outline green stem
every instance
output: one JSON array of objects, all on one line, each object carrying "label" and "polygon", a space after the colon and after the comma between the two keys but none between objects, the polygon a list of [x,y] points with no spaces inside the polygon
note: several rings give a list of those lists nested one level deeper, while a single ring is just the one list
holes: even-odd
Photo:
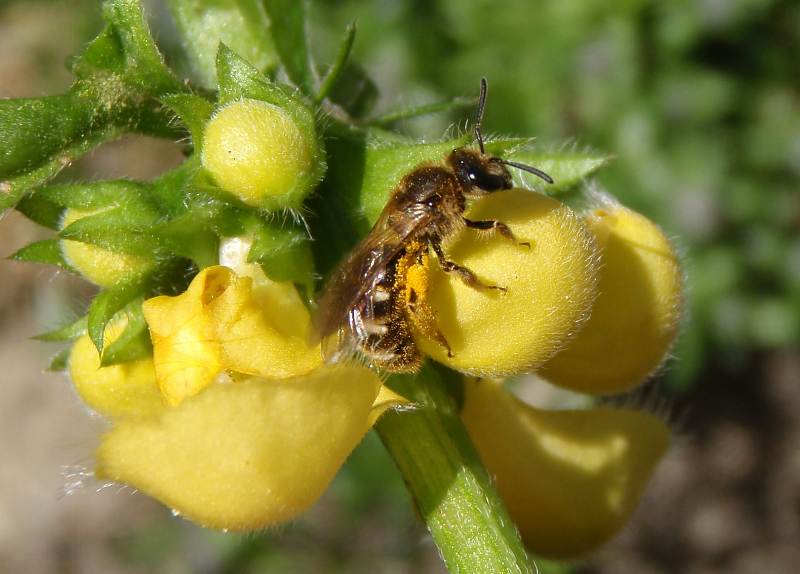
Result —
[{"label": "green stem", "polygon": [[535,567],[528,558],[517,531],[478,456],[458,415],[452,390],[459,382],[451,372],[428,364],[415,376],[393,376],[389,383],[391,387],[416,403],[419,407],[412,411],[386,413],[377,424],[378,433],[398,466],[450,572],[488,573],[535,572]]}]

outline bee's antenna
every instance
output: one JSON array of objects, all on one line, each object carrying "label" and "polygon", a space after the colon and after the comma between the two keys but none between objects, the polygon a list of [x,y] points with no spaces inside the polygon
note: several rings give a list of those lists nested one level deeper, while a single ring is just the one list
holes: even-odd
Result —
[{"label": "bee's antenna", "polygon": [[483,118],[487,94],[487,81],[485,77],[482,77],[480,83],[480,94],[478,104],[477,115],[474,130],[475,134],[481,153],[485,153],[484,144],[481,131],[481,125]]},{"label": "bee's antenna", "polygon": [[532,166],[502,159],[498,160],[504,164],[521,170],[532,174],[537,176],[545,181],[550,184],[554,184],[555,183],[552,177],[546,173],[539,169]]}]

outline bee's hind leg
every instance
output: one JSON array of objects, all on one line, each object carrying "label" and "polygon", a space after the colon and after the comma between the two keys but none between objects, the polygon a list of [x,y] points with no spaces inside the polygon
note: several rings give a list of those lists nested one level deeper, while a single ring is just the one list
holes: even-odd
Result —
[{"label": "bee's hind leg", "polygon": [[448,273],[454,273],[469,287],[479,290],[497,290],[504,293],[508,290],[504,287],[485,284],[469,269],[454,262],[447,260],[440,245],[436,243],[431,244],[443,270]]},{"label": "bee's hind leg", "polygon": [[521,246],[531,248],[530,242],[520,242],[510,229],[505,223],[495,220],[481,220],[473,221],[463,217],[463,220],[467,227],[480,230],[494,230],[505,238]]},{"label": "bee's hind leg", "polygon": [[406,292],[406,308],[409,320],[414,324],[419,332],[425,337],[434,341],[446,350],[448,357],[452,358],[454,356],[451,348],[447,340],[441,332],[437,324],[435,314],[425,298],[412,286],[408,286]]}]

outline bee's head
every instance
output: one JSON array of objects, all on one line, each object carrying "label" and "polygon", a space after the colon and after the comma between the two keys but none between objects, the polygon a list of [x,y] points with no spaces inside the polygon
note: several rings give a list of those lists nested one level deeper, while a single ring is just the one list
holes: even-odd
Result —
[{"label": "bee's head", "polygon": [[550,184],[555,183],[549,175],[537,168],[523,164],[498,158],[487,154],[484,145],[481,129],[487,94],[487,80],[482,77],[477,115],[474,129],[479,151],[465,148],[459,148],[455,150],[448,156],[447,161],[461,183],[474,194],[487,193],[512,188],[513,184],[511,176],[506,166],[510,166],[535,175]]},{"label": "bee's head", "polygon": [[478,193],[485,192],[491,192],[513,188],[511,175],[500,159],[468,148],[460,148],[455,150],[447,157],[447,161],[462,185]]}]

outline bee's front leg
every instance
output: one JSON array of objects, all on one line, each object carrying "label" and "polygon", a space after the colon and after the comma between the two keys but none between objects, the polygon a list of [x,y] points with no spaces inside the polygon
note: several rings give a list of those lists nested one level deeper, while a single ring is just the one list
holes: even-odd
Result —
[{"label": "bee's front leg", "polygon": [[471,270],[447,259],[439,243],[433,240],[430,244],[434,251],[440,263],[441,268],[448,273],[454,273],[469,287],[479,290],[498,290],[504,293],[508,290],[503,287],[483,283]]},{"label": "bee's front leg", "polygon": [[480,230],[494,230],[507,239],[516,243],[521,246],[524,246],[530,248],[530,242],[519,242],[516,237],[510,229],[505,223],[495,220],[482,220],[474,221],[466,218],[462,218],[467,227]]}]

